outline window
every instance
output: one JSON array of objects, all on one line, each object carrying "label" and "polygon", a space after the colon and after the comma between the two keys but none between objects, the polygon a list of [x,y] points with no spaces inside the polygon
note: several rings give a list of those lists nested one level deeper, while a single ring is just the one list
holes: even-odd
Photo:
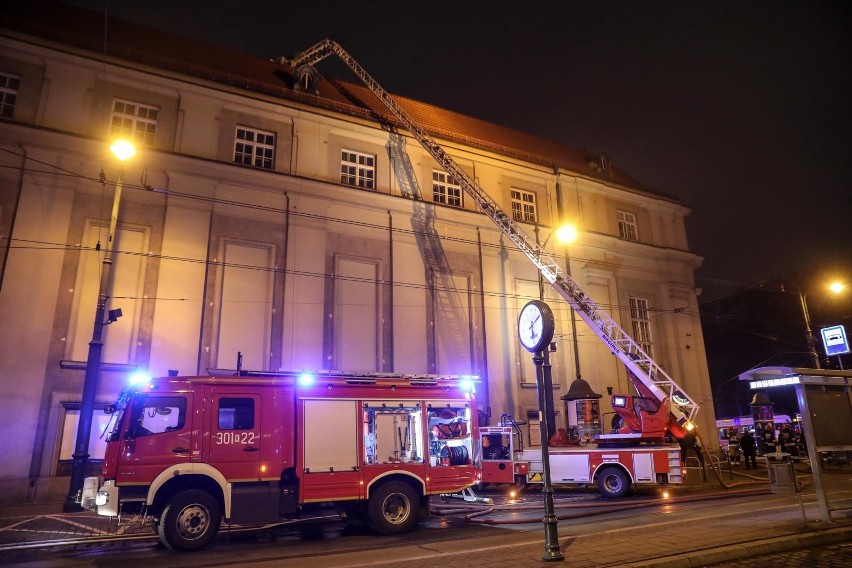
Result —
[{"label": "window", "polygon": [[633,339],[646,354],[652,357],[652,348],[651,327],[649,316],[650,309],[648,299],[629,297],[630,314],[632,325]]},{"label": "window", "polygon": [[636,220],[636,216],[632,213],[624,211],[618,210],[617,213],[619,233],[620,238],[633,241],[638,241],[638,233]]},{"label": "window", "polygon": [[341,155],[341,183],[348,185],[369,189],[375,189],[375,156],[369,155],[347,150],[342,150]]},{"label": "window", "polygon": [[154,107],[117,99],[114,101],[111,128],[111,135],[124,137],[143,145],[153,145],[157,128],[159,109]]},{"label": "window", "polygon": [[275,133],[237,126],[235,143],[234,162],[240,164],[252,166],[265,169],[274,170],[275,148]]},{"label": "window", "polygon": [[455,177],[441,171],[433,170],[433,201],[437,203],[441,203],[457,207],[462,207],[462,197],[461,188]]},{"label": "window", "polygon": [[[78,429],[80,410],[78,404],[64,404],[64,418],[60,443],[59,461],[72,461],[76,443],[76,437]],[[95,408],[89,433],[89,449],[90,459],[100,460],[104,458],[107,440],[104,434],[110,426],[112,415],[103,413],[103,406],[99,405]]]},{"label": "window", "polygon": [[19,78],[18,76],[0,72],[0,115],[7,117],[12,117],[19,87]]},{"label": "window", "polygon": [[134,415],[135,423],[131,425],[135,436],[144,436],[179,430],[184,427],[186,415],[186,399],[182,397],[160,397],[149,396],[140,398],[134,406]]},{"label": "window", "polygon": [[254,407],[254,399],[250,398],[227,398],[223,397],[219,400],[218,417],[218,428],[221,430],[246,430],[253,429],[255,416]]},{"label": "window", "polygon": [[513,188],[511,190],[511,206],[513,219],[533,223],[537,221],[535,193]]}]

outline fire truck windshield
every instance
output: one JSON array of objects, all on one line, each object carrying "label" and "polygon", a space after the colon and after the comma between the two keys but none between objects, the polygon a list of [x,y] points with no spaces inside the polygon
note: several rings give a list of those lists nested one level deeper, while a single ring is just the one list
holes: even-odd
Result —
[{"label": "fire truck windshield", "polygon": [[107,407],[107,410],[112,410],[111,414],[112,414],[111,418],[106,430],[108,431],[107,437],[107,441],[110,442],[118,441],[123,420],[126,408],[126,403],[118,405],[118,404]]}]

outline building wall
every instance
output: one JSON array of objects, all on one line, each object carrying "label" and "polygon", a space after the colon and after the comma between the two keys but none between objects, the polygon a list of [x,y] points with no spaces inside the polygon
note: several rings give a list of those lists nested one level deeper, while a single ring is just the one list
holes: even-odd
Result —
[{"label": "building wall", "polygon": [[[97,403],[113,401],[134,369],[154,374],[228,372],[240,365],[246,370],[328,369],[481,375],[480,406],[493,425],[506,412],[522,419],[538,405],[531,357],[519,347],[515,327],[520,306],[538,295],[538,273],[464,195],[461,208],[432,203],[432,172],[440,167],[413,139],[383,130],[376,123],[165,72],[151,73],[128,62],[103,62],[97,57],[0,34],[0,71],[22,77],[13,117],[0,121],[0,215],[3,265],[0,297],[0,409],[7,418],[0,467],[4,501],[60,499],[67,490],[68,424],[79,402],[115,183],[121,175],[123,189],[108,309],[121,307],[124,316],[107,327]],[[652,304],[651,333],[658,360],[700,404],[710,433],[713,414],[692,273],[701,260],[686,249],[683,206],[649,194],[460,145],[447,142],[444,149],[508,212],[512,187],[534,193],[544,241],[561,216],[579,225],[583,237],[569,248],[548,247],[592,298],[629,330],[629,297],[642,296]],[[114,98],[158,107],[156,139],[123,167],[109,157],[106,147]],[[627,374],[579,318],[577,338],[582,375],[597,392],[627,392]],[[544,293],[556,312],[558,349],[552,356],[556,398],[568,390],[575,368],[568,306],[547,288]],[[273,171],[233,164],[236,126],[272,131],[276,139]],[[343,149],[375,155],[375,191],[340,184],[340,158]],[[634,212],[640,234],[637,243],[618,238],[616,210]]]}]

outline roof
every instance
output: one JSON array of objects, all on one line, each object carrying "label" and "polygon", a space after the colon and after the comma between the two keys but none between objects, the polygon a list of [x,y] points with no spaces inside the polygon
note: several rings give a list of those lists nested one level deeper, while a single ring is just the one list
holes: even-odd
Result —
[{"label": "roof", "polygon": [[[105,35],[103,15],[53,0],[32,0],[25,3],[14,3],[4,8],[0,21],[8,28],[103,55],[124,59],[256,92],[387,123],[398,122],[366,86],[328,77],[317,84],[318,95],[294,91],[294,68],[194,39],[174,35],[112,17],[108,18]],[[415,121],[434,137],[457,142],[548,167],[558,167],[593,179],[642,191],[672,201],[677,199],[647,186],[610,164],[606,155],[593,153],[408,98],[392,95],[397,104]]]}]

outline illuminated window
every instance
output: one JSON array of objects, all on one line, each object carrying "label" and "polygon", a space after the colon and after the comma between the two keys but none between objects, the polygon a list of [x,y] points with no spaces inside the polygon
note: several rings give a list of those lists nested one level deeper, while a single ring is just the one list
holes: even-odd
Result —
[{"label": "illuminated window", "polygon": [[375,156],[347,150],[342,150],[341,155],[341,183],[348,185],[369,189],[375,189]]},{"label": "illuminated window", "polygon": [[653,356],[652,351],[651,323],[649,316],[650,311],[648,299],[630,297],[629,300],[631,323],[632,323],[633,339],[647,355]]},{"label": "illuminated window", "polygon": [[514,188],[511,188],[511,206],[513,219],[533,223],[537,221],[536,204],[536,197],[534,193]]},{"label": "illuminated window", "polygon": [[275,137],[274,133],[238,126],[236,130],[234,161],[236,163],[270,170],[274,170],[275,148]]},{"label": "illuminated window", "polygon": [[620,238],[633,241],[638,241],[638,232],[636,220],[636,216],[632,213],[620,210],[618,210],[617,214],[619,233]]},{"label": "illuminated window", "polygon": [[7,117],[12,117],[19,87],[19,78],[18,76],[0,72],[0,115]]},{"label": "illuminated window", "polygon": [[113,109],[110,134],[114,137],[122,137],[143,145],[153,145],[157,128],[159,108],[128,101],[115,99],[113,103]]},{"label": "illuminated window", "polygon": [[455,177],[441,171],[433,170],[433,201],[437,203],[441,203],[457,207],[462,207],[462,190]]}]

